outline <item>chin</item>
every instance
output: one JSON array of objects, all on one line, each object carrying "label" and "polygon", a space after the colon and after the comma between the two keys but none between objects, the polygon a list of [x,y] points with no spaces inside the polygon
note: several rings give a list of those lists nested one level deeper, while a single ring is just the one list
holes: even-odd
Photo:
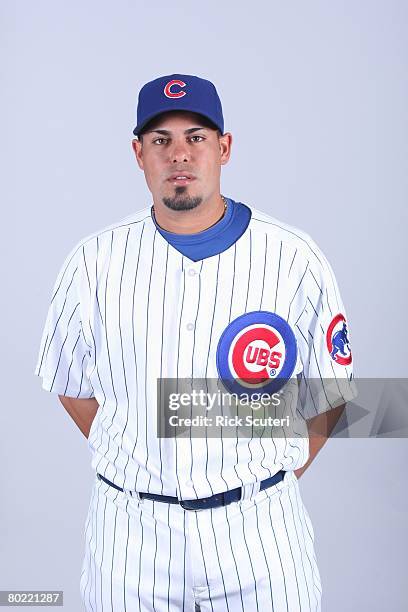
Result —
[{"label": "chin", "polygon": [[189,193],[182,187],[178,187],[175,194],[173,193],[162,197],[162,201],[165,206],[170,209],[180,211],[191,210],[195,208],[201,204],[203,200],[202,196]]}]

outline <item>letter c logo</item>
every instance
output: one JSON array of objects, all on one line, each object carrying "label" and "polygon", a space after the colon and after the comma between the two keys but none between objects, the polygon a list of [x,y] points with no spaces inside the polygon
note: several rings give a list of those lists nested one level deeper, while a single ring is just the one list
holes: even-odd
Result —
[{"label": "letter c logo", "polygon": [[182,97],[187,94],[185,93],[187,92],[183,91],[172,92],[171,89],[173,85],[177,85],[180,87],[185,87],[186,85],[187,84],[180,80],[171,80],[171,81],[167,83],[164,89],[164,94],[169,98],[178,98]]}]

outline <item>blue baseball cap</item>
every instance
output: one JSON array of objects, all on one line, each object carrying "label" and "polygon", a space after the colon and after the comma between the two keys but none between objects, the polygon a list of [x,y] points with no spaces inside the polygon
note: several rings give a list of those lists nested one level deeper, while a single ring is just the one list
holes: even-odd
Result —
[{"label": "blue baseball cap", "polygon": [[213,123],[224,133],[224,122],[221,102],[215,87],[210,81],[193,75],[173,74],[157,78],[145,84],[141,89],[139,93],[137,111],[137,125],[132,133],[138,135],[150,120],[162,113],[174,110],[183,110],[201,114]]}]

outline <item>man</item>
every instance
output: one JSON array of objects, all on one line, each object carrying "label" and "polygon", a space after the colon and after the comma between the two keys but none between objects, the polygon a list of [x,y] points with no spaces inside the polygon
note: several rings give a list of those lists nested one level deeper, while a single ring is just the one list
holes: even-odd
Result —
[{"label": "man", "polygon": [[[86,546],[80,584],[85,610],[208,610],[302,612],[321,610],[321,582],[314,549],[314,532],[301,497],[297,480],[328,438],[347,400],[354,397],[350,344],[344,344],[341,352],[333,351],[333,339],[346,320],[336,280],[324,255],[308,235],[253,208],[220,194],[220,174],[231,155],[232,135],[225,131],[221,103],[213,83],[195,76],[175,74],[154,79],[140,90],[132,147],[152,196],[153,204],[81,240],[69,253],[57,277],[40,348],[36,374],[42,376],[44,389],[55,392],[90,443],[95,479],[86,525]],[[283,426],[276,430],[238,425],[233,436],[228,428],[204,426],[205,434],[196,436],[191,426],[169,435],[157,435],[163,407],[159,382],[197,380],[220,381],[236,400],[237,418],[245,392],[253,398],[256,390],[280,398],[281,417],[295,422],[289,437]],[[291,383],[299,384],[300,409],[296,392],[284,393]],[[271,408],[261,414],[278,414]]]}]

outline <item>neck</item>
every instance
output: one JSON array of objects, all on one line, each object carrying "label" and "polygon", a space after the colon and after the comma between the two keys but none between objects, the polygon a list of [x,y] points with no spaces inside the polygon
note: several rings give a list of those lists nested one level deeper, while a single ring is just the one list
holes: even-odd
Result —
[{"label": "neck", "polygon": [[167,207],[160,201],[154,200],[153,213],[157,224],[163,229],[170,232],[180,234],[189,234],[201,232],[218,222],[225,215],[226,205],[220,193],[206,201],[202,201],[200,205],[193,209],[184,211],[178,211],[172,210]]}]

